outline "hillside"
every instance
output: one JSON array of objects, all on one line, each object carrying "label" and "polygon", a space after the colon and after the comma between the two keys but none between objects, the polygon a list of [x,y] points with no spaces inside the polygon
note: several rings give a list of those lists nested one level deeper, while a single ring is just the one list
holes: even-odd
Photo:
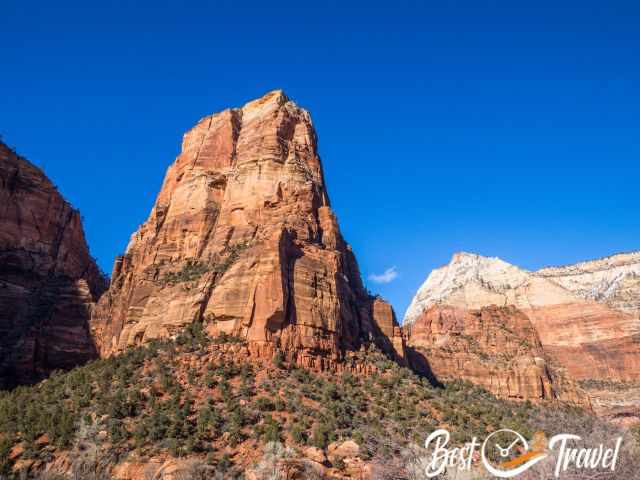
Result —
[{"label": "hillside", "polygon": [[[510,427],[529,437],[540,426],[557,429],[606,428],[586,412],[551,402],[541,406],[499,400],[480,388],[458,381],[438,388],[374,350],[360,352],[361,364],[368,365],[368,375],[314,373],[284,362],[278,354],[269,363],[255,364],[235,361],[234,354],[243,341],[226,335],[212,340],[195,325],[174,340],[155,341],[144,347],[130,348],[117,357],[96,361],[68,373],[57,374],[35,387],[22,387],[0,396],[0,473],[21,472],[31,478],[133,479],[244,478],[266,479],[287,478],[411,478],[423,454],[418,446],[437,426],[451,429],[455,443],[462,444],[473,435],[483,436],[499,427]],[[545,422],[552,417],[556,419],[553,427]]]}]

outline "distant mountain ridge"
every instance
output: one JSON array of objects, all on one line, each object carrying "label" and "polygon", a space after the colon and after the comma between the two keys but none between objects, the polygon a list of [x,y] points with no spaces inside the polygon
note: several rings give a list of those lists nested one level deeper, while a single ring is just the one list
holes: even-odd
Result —
[{"label": "distant mountain ridge", "polygon": [[[640,312],[640,251],[634,251],[558,267],[548,267],[532,272],[510,264],[497,257],[486,257],[472,253],[462,252],[454,254],[450,263],[444,266],[434,269],[415,295],[405,314],[403,323],[410,323],[430,305],[442,302],[460,302],[461,298],[456,298],[455,292],[467,287],[474,278],[489,291],[508,296],[505,300],[509,302],[519,289],[535,277],[540,277],[554,282],[579,298],[601,302],[620,310],[633,314]],[[487,304],[490,298],[482,298],[465,297],[466,306]],[[564,296],[561,292],[546,283],[546,288],[560,296]],[[565,293],[565,300],[570,301],[570,297]]]},{"label": "distant mountain ridge", "polygon": [[[532,273],[499,259],[462,252],[453,255],[450,263],[433,271],[417,292],[404,318],[403,329],[409,349],[422,353],[436,375],[445,378],[462,378],[482,384],[497,394],[524,398],[552,396],[576,397],[576,383],[600,384],[604,381],[627,383],[640,382],[640,319],[637,312],[640,299],[640,252],[633,252],[563,267],[546,268]],[[639,401],[629,394],[627,408],[608,391],[598,397],[600,411],[610,413],[613,403],[618,413],[640,417]],[[530,332],[523,316],[531,322],[535,335]],[[505,336],[502,332],[505,328],[519,334]],[[551,387],[542,389],[533,386],[548,382]],[[557,381],[561,376],[564,387],[560,389]],[[523,344],[532,345],[527,349],[521,349]]]},{"label": "distant mountain ridge", "polygon": [[602,258],[559,267],[547,267],[537,271],[538,275],[556,282],[581,297],[604,303],[616,309],[636,315],[640,315],[640,250],[635,252],[623,253]]},{"label": "distant mountain ridge", "polygon": [[508,263],[497,257],[488,257],[466,252],[455,253],[449,264],[433,270],[416,294],[405,315],[404,323],[411,323],[429,306],[442,303],[467,308],[477,308],[490,305],[513,305],[526,308],[542,303],[556,303],[571,302],[575,297],[564,288],[548,281],[539,279],[531,272]]}]

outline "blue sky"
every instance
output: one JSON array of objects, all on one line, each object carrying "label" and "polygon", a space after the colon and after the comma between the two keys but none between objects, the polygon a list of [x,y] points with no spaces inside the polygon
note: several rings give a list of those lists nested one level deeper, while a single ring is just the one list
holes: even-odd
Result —
[{"label": "blue sky", "polygon": [[8,143],[41,167],[84,216],[90,248],[102,267],[110,273],[114,256],[123,251],[131,233],[147,218],[166,169],[178,152],[182,134],[204,115],[243,103],[276,88],[283,88],[291,98],[311,111],[318,135],[330,195],[345,237],[353,245],[364,277],[379,275],[389,283],[366,283],[393,303],[399,318],[431,269],[447,262],[454,252],[462,250],[498,256],[529,269],[551,264],[562,264],[639,248],[640,106],[640,3],[631,1],[531,2],[496,1],[374,2],[152,2],[32,2],[4,0],[0,20],[0,132]]}]

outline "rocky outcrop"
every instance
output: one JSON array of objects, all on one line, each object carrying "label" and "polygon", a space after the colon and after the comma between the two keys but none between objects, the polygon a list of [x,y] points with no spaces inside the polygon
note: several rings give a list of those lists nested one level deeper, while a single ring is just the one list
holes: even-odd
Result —
[{"label": "rocky outcrop", "polygon": [[425,310],[417,319],[406,326],[405,331],[408,344],[414,349],[409,356],[412,366],[420,372],[431,372],[437,380],[448,381],[462,378],[486,388],[495,394],[504,398],[539,400],[556,398],[557,394],[538,335],[529,318],[513,306],[503,307],[489,306],[474,310],[468,310],[456,307],[435,305]]},{"label": "rocky outcrop", "polygon": [[192,322],[202,321],[209,333],[236,335],[246,340],[252,356],[271,357],[277,350],[296,363],[319,369],[335,367],[350,352],[372,343],[399,358],[402,354],[402,335],[389,305],[370,296],[364,288],[353,252],[343,239],[328,198],[310,114],[288,99],[282,91],[274,91],[237,109],[230,109],[203,119],[183,137],[182,151],[168,170],[160,192],[148,220],[134,233],[124,255],[115,260],[110,290],[100,302],[92,319],[92,330],[102,355],[109,355],[151,339],[171,336]]},{"label": "rocky outcrop", "polygon": [[97,356],[88,329],[88,321],[92,304],[106,287],[106,280],[90,255],[85,239],[79,212],[67,203],[41,170],[17,155],[5,145],[0,144],[0,388],[9,388],[19,384],[34,382],[44,377],[52,370],[71,368]]},{"label": "rocky outcrop", "polygon": [[640,317],[640,252],[630,252],[561,267],[550,267],[539,270],[537,275],[554,281],[584,299],[597,301],[610,307]]},{"label": "rocky outcrop", "polygon": [[[419,290],[407,312],[403,326],[410,349],[422,351],[434,371],[442,376],[464,378],[482,384],[498,395],[527,398],[548,396],[547,386],[532,390],[528,385],[538,384],[541,377],[540,371],[527,370],[526,380],[519,383],[525,387],[506,389],[501,386],[522,372],[520,365],[504,365],[500,357],[506,354],[529,364],[545,359],[545,368],[549,371],[550,391],[574,398],[576,390],[570,384],[578,380],[603,379],[626,382],[640,379],[640,323],[637,317],[577,295],[546,275],[529,272],[498,259],[459,252],[445,267],[434,270]],[[489,307],[502,313],[502,323],[508,325],[513,335],[505,336],[496,335],[501,323],[482,321],[480,333],[474,319]],[[474,346],[482,358],[470,356],[468,345],[460,341],[459,332],[470,331],[475,339]],[[439,330],[433,331],[433,316],[439,317],[452,309],[457,312],[457,321],[440,322]],[[526,319],[534,332],[514,327]],[[452,348],[454,359],[447,362],[440,358],[448,355],[446,348]],[[497,338],[496,347],[477,338]],[[432,332],[416,336],[415,331]],[[522,345],[534,346],[524,352]],[[493,379],[497,376],[503,378],[502,382]],[[469,366],[479,362],[482,366]]]}]

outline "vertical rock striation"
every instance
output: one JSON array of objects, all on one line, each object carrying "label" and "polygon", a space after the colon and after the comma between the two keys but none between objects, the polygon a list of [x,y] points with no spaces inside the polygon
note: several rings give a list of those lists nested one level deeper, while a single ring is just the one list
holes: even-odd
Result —
[{"label": "vertical rock striation", "polygon": [[18,384],[31,383],[43,378],[54,369],[68,369],[96,357],[96,351],[89,333],[88,324],[92,304],[105,289],[107,282],[89,253],[84,235],[79,212],[67,203],[41,170],[17,155],[5,145],[0,142],[0,388],[9,388]]},{"label": "vertical rock striation", "polygon": [[335,367],[347,354],[373,342],[398,358],[403,354],[401,333],[390,306],[366,293],[354,255],[340,233],[336,217],[330,207],[310,114],[288,99],[282,91],[274,91],[240,108],[226,110],[203,119],[184,136],[181,153],[170,167],[148,220],[134,233],[124,255],[115,260],[110,291],[102,299],[92,318],[92,329],[102,356],[116,353],[131,345],[173,335],[191,322],[202,321],[209,333],[238,335],[247,341],[249,355],[271,357],[277,349],[299,364],[321,369]]}]

